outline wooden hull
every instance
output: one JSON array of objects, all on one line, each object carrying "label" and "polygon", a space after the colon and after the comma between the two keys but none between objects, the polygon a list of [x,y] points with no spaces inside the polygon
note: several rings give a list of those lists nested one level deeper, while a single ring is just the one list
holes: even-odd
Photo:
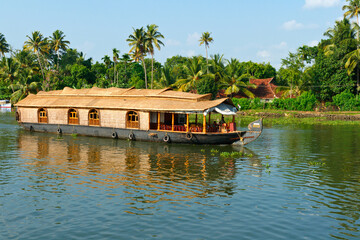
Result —
[{"label": "wooden hull", "polygon": [[73,125],[50,124],[32,123],[25,123],[20,123],[26,130],[40,132],[45,132],[61,134],[73,134],[90,136],[110,138],[127,139],[135,141],[143,141],[158,142],[175,143],[198,144],[231,144],[235,142],[238,144],[244,145],[255,140],[261,134],[262,124],[260,131],[240,131],[225,133],[196,133],[176,132],[166,131],[148,130],[148,131],[136,129],[125,129],[93,126]]}]

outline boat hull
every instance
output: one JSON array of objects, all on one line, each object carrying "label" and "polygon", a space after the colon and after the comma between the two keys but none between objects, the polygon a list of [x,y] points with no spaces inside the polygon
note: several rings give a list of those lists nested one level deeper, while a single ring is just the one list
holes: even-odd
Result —
[{"label": "boat hull", "polygon": [[245,135],[246,132],[216,133],[193,133],[177,132],[149,130],[147,131],[135,129],[124,129],[104,127],[73,125],[44,124],[36,123],[20,123],[26,130],[40,132],[44,132],[62,134],[73,134],[89,136],[124,139],[127,139],[137,141],[146,141],[157,142],[176,143],[199,144],[231,144],[239,140],[241,136]]},{"label": "boat hull", "polygon": [[119,139],[126,139],[136,141],[145,141],[156,142],[175,143],[198,144],[233,144],[235,141],[237,144],[244,145],[253,141],[260,136],[262,128],[262,121],[260,120],[253,122],[254,123],[260,121],[261,125],[261,129],[256,130],[250,129],[247,131],[238,131],[226,133],[194,133],[178,132],[164,131],[150,130],[128,129],[115,128],[94,126],[74,125],[50,124],[32,123],[20,123],[26,130],[40,132],[44,132],[62,134],[74,134],[88,136],[101,137]]}]

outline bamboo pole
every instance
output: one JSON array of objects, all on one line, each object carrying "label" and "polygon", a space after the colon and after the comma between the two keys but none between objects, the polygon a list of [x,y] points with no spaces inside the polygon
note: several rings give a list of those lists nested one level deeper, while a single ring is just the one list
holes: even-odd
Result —
[{"label": "bamboo pole", "polygon": [[172,131],[174,131],[174,113],[172,113]]},{"label": "bamboo pole", "polygon": [[187,117],[186,122],[186,131],[189,132],[189,116],[190,115],[186,114],[186,119]]},{"label": "bamboo pole", "polygon": [[160,119],[161,116],[159,111],[158,113],[158,117],[157,121],[158,119],[158,124],[157,129],[160,130],[160,121],[161,117]]},{"label": "bamboo pole", "polygon": [[207,116],[203,115],[203,133],[206,133],[206,117]]}]

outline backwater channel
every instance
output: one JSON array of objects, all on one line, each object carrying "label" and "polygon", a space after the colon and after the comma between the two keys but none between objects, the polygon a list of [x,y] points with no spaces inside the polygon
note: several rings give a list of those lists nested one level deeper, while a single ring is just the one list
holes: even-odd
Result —
[{"label": "backwater channel", "polygon": [[[235,146],[204,146],[139,142],[78,136],[59,136],[55,134],[27,132],[17,125],[13,112],[0,113],[0,239],[195,239],[360,239],[360,130],[358,126],[288,125],[265,126],[262,137],[245,147]],[[224,157],[222,152],[242,152],[231,157]]]}]

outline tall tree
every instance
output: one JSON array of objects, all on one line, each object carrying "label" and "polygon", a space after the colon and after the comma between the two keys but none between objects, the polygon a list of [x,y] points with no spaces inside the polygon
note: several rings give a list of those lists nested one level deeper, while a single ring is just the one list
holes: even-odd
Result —
[{"label": "tall tree", "polygon": [[209,48],[209,45],[212,41],[213,43],[213,38],[209,35],[212,34],[208,32],[204,32],[201,37],[199,41],[200,41],[200,47],[203,43],[204,44],[206,52],[206,56],[207,68],[207,73],[209,73],[208,64],[208,53],[207,48]]},{"label": "tall tree", "polygon": [[220,83],[220,87],[224,89],[226,89],[225,90],[224,94],[233,96],[231,95],[241,92],[247,96],[253,98],[254,94],[248,89],[249,87],[254,88],[256,87],[254,85],[249,83],[249,79],[252,77],[250,74],[246,73],[245,69],[241,66],[240,62],[236,59],[231,59],[228,63],[228,64],[225,69],[225,75],[224,77]]},{"label": "tall tree", "polygon": [[[120,51],[118,49],[114,48],[113,49],[113,54],[114,70],[114,82],[115,84],[116,75],[116,64],[119,59],[119,55]],[[117,81],[116,81],[117,84],[119,82]]]},{"label": "tall tree", "polygon": [[225,73],[225,62],[223,58],[223,55],[217,54],[216,54],[211,57],[210,66],[210,73],[211,73],[213,78],[216,83],[220,82],[224,77]]},{"label": "tall tree", "polygon": [[17,78],[20,68],[20,63],[14,58],[4,58],[5,60],[3,67],[0,70],[0,74],[1,72],[3,76],[2,76],[5,81],[9,83],[13,84]]},{"label": "tall tree", "polygon": [[16,84],[12,84],[8,87],[10,88],[14,91],[13,92],[10,99],[11,103],[14,104],[24,98],[31,93],[36,94],[41,88],[41,83],[37,82],[32,82],[29,84],[26,83],[22,84],[20,83]]},{"label": "tall tree", "polygon": [[27,35],[28,40],[24,42],[24,48],[27,50],[35,51],[34,52],[37,56],[40,68],[42,73],[43,79],[45,79],[45,76],[44,71],[42,66],[41,61],[40,55],[44,55],[43,54],[48,52],[49,51],[49,47],[48,42],[46,37],[42,37],[44,36],[39,32],[41,31],[34,31],[31,36]]},{"label": "tall tree", "polygon": [[65,51],[68,47],[70,43],[69,41],[65,40],[65,36],[66,37],[62,31],[58,30],[54,31],[56,32],[53,32],[52,36],[50,36],[50,47],[56,52],[57,56],[57,69],[59,69],[60,50]]},{"label": "tall tree", "polygon": [[142,26],[140,29],[134,29],[133,27],[133,34],[129,35],[128,39],[125,41],[129,42],[129,46],[131,46],[129,53],[132,53],[132,55],[135,61],[141,60],[143,65],[145,77],[145,87],[147,90],[147,79],[146,68],[144,58],[146,54],[147,44],[148,40],[147,39],[147,35]]},{"label": "tall tree", "polygon": [[0,35],[0,52],[3,57],[6,55],[4,54],[10,51],[10,47],[6,40],[4,35],[1,32]]},{"label": "tall tree", "polygon": [[126,83],[128,79],[127,78],[127,66],[130,61],[131,63],[131,59],[129,55],[130,54],[123,54],[122,57],[122,59],[121,59],[124,65],[125,71],[125,75],[124,73],[125,77],[125,78]]},{"label": "tall tree", "polygon": [[111,64],[111,60],[109,56],[107,55],[106,55],[101,59],[103,60],[106,67],[107,68],[109,68]]},{"label": "tall tree", "polygon": [[154,47],[156,47],[159,51],[160,49],[160,45],[163,45],[164,47],[164,43],[159,39],[164,37],[158,30],[158,26],[154,24],[150,24],[152,25],[147,25],[147,34],[146,32],[147,38],[147,50],[151,55],[152,58],[151,63],[152,67],[151,78],[151,90],[153,87],[153,67],[154,51]]},{"label": "tall tree", "polygon": [[[356,17],[356,26],[357,32],[356,30],[357,40],[357,49],[350,54],[348,56],[348,60],[346,63],[345,67],[351,70],[351,73],[357,65],[360,60],[359,57],[360,53],[359,52],[359,24],[360,4],[360,0],[346,0],[348,3],[348,5],[344,5],[342,9],[346,11],[344,14],[344,17],[351,18]],[[359,77],[360,79],[359,72],[359,67],[357,67],[357,88],[356,86],[357,96],[359,93],[360,86],[359,83]]]},{"label": "tall tree", "polygon": [[178,87],[177,88],[181,91],[192,91],[196,89],[197,84],[201,79],[204,74],[203,67],[202,57],[198,57],[194,56],[195,57],[189,58],[187,60],[184,66],[186,73],[186,77],[182,79],[178,79],[172,86]]}]

